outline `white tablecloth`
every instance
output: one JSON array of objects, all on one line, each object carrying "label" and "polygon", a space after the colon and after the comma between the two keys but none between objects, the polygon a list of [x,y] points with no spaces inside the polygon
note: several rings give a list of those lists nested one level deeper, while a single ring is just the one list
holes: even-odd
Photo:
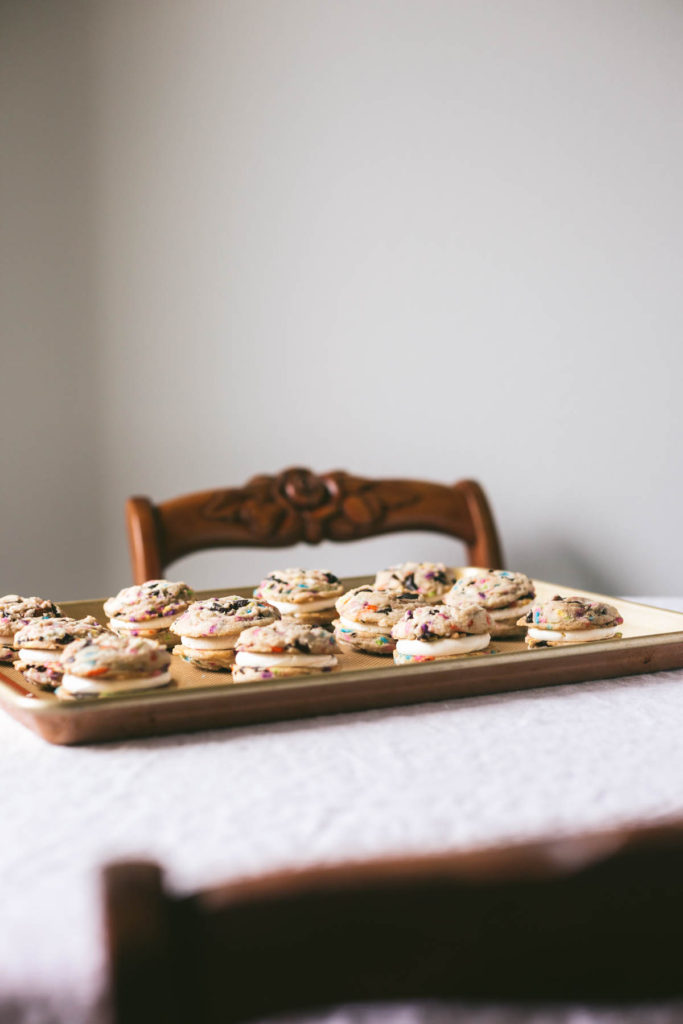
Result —
[{"label": "white tablecloth", "polygon": [[[103,973],[99,885],[99,867],[112,858],[145,856],[161,861],[173,885],[184,890],[281,867],[392,853],[453,849],[557,834],[639,820],[683,815],[683,670],[644,676],[296,722],[80,748],[52,747],[0,713],[0,1021],[77,1024],[91,1020]],[[404,1024],[445,1019],[440,1008],[401,1007],[390,1015]],[[480,1024],[523,1019],[516,1014],[484,1009],[461,1017]],[[683,1021],[683,1011],[670,1008],[631,1018],[660,1024]],[[365,1022],[385,1019],[386,1014],[359,1009],[332,1018]],[[551,1019],[584,1022],[588,1017],[580,1010]],[[658,603],[683,610],[683,599],[667,598]],[[612,1021],[624,1018],[604,1013],[589,1020]]]}]

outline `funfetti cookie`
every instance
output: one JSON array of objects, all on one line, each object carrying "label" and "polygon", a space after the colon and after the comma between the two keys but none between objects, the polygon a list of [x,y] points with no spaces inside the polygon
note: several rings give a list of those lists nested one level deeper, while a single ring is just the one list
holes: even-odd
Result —
[{"label": "funfetti cookie", "polygon": [[97,636],[108,631],[94,617],[88,616],[81,619],[62,617],[34,619],[15,634],[15,641],[18,651],[18,658],[14,666],[27,680],[43,689],[52,690],[59,686],[63,674],[61,661],[63,653],[67,646],[77,639]]},{"label": "funfetti cookie", "polygon": [[62,655],[63,674],[60,686],[56,692],[58,697],[64,700],[106,697],[159,688],[172,683],[169,668],[171,657],[166,649],[155,641],[128,635],[118,635],[107,631],[97,636],[77,640],[67,646]]},{"label": "funfetti cookie", "polygon": [[558,595],[543,604],[535,605],[519,623],[527,628],[526,644],[531,648],[548,646],[550,647],[604,640],[618,636],[618,626],[624,622],[616,607],[599,601],[592,601],[576,596],[564,598]]},{"label": "funfetti cookie", "polygon": [[484,570],[474,575],[461,577],[443,599],[448,606],[455,606],[462,601],[478,604],[487,611],[492,621],[491,636],[499,638],[523,636],[526,628],[518,624],[518,620],[531,609],[535,591],[533,581],[523,573],[498,570]]},{"label": "funfetti cookie", "polygon": [[491,623],[487,612],[478,605],[462,602],[454,608],[444,605],[418,607],[405,613],[392,629],[392,635],[397,644],[393,655],[396,665],[406,665],[455,658],[472,654],[489,646]]},{"label": "funfetti cookie", "polygon": [[16,656],[16,650],[14,640],[15,633],[35,618],[62,616],[62,611],[54,602],[38,597],[23,597],[14,593],[0,597],[0,661],[12,661]]},{"label": "funfetti cookie", "polygon": [[151,580],[142,584],[125,588],[104,603],[104,612],[109,617],[111,630],[119,635],[138,637],[155,640],[165,646],[170,647],[176,643],[176,637],[169,628],[175,619],[186,610],[194,598],[194,593],[188,585],[182,582],[171,582],[167,580]]},{"label": "funfetti cookie", "polygon": [[377,573],[374,584],[375,588],[386,590],[396,590],[400,592],[415,592],[419,594],[430,603],[437,603],[442,600],[455,581],[454,573],[442,563],[419,562],[407,562],[400,565],[392,566]]},{"label": "funfetti cookie", "polygon": [[263,626],[280,619],[280,613],[268,603],[252,598],[247,598],[236,595],[229,595],[194,602],[169,628],[180,637],[180,644],[173,648],[173,653],[198,668],[210,671],[228,671],[234,660],[234,649],[240,635],[245,629],[257,625]]},{"label": "funfetti cookie", "polygon": [[336,607],[340,618],[334,622],[336,640],[339,644],[360,652],[382,656],[391,656],[396,643],[391,634],[392,628],[407,610],[427,603],[417,591],[404,592],[391,590],[380,590],[368,584],[348,591],[337,602]]},{"label": "funfetti cookie", "polygon": [[337,648],[333,635],[325,627],[299,623],[291,619],[284,619],[263,627],[257,626],[245,630],[240,636],[237,643],[235,661],[232,672],[234,683],[259,682],[333,671],[337,665]]},{"label": "funfetti cookie", "polygon": [[312,569],[291,568],[270,572],[254,591],[254,596],[269,603],[278,610],[282,618],[291,618],[301,623],[316,624],[328,624],[335,618],[335,600],[343,593],[344,587],[338,577],[328,571]]}]

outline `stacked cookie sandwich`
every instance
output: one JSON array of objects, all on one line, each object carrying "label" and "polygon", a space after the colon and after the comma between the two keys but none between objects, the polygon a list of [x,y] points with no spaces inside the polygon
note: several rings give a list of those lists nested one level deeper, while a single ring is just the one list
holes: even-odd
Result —
[{"label": "stacked cookie sandwich", "polygon": [[194,602],[171,626],[172,632],[180,637],[180,644],[173,648],[173,653],[198,668],[210,671],[228,671],[234,662],[236,644],[243,630],[256,625],[265,626],[279,619],[280,613],[265,601],[233,595]]},{"label": "stacked cookie sandwich", "polygon": [[177,640],[170,628],[175,619],[186,610],[194,598],[194,592],[184,582],[171,582],[167,580],[151,580],[139,585],[125,588],[104,603],[104,612],[109,618],[110,629],[117,635],[152,639],[168,647],[173,646]]},{"label": "stacked cookie sandwich", "polygon": [[550,600],[538,605],[534,605],[525,617],[520,620],[520,626],[527,627],[526,643],[530,648],[539,647],[556,647],[579,643],[611,639],[618,635],[618,626],[624,622],[617,608],[609,604],[575,596],[566,598],[557,595]]},{"label": "stacked cookie sandwich", "polygon": [[254,591],[254,596],[272,605],[280,614],[282,618],[289,618],[301,623],[313,625],[325,625],[331,623],[335,616],[335,601],[343,592],[343,584],[335,575],[328,571],[312,569],[292,568],[270,572]]},{"label": "stacked cookie sandwich", "polygon": [[407,611],[392,629],[392,636],[397,641],[393,657],[396,664],[404,665],[448,659],[472,654],[489,646],[491,638],[491,621],[484,608],[463,601],[455,607],[445,605],[420,607]]}]

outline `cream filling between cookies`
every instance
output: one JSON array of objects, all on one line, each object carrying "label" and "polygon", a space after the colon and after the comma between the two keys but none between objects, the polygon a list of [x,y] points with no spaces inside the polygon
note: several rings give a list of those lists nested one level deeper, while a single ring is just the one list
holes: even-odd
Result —
[{"label": "cream filling between cookies", "polygon": [[339,621],[341,626],[346,629],[356,632],[366,633],[374,635],[384,634],[387,635],[389,631],[383,630],[378,626],[374,624],[362,623],[352,621],[340,616]]},{"label": "cream filling between cookies", "polygon": [[229,636],[191,637],[183,635],[180,636],[180,641],[183,646],[189,649],[198,650],[224,650],[233,649],[239,637],[239,633]]},{"label": "cream filling between cookies", "polygon": [[331,667],[337,664],[337,658],[333,655],[280,654],[265,654],[246,651],[238,651],[236,658],[237,666],[260,667],[278,666],[283,667],[303,667],[318,668]]},{"label": "cream filling between cookies", "polygon": [[438,657],[467,653],[485,648],[490,642],[490,633],[471,635],[461,635],[456,638],[446,638],[430,641],[403,639],[397,641],[396,650],[399,654]]},{"label": "cream filling between cookies", "polygon": [[534,604],[530,601],[522,605],[512,605],[504,608],[494,609],[485,609],[490,618],[495,622],[501,621],[511,618],[517,618],[527,614]]},{"label": "cream filling between cookies", "polygon": [[272,599],[268,599],[267,603],[276,608],[282,614],[291,614],[313,612],[321,611],[334,608],[336,597],[331,598],[315,600],[308,600],[300,602],[293,602],[277,601]]},{"label": "cream filling between cookies", "polygon": [[67,692],[75,694],[99,694],[114,693],[145,689],[149,689],[168,684],[171,680],[171,675],[169,671],[153,676],[134,677],[117,681],[109,681],[90,679],[73,675],[69,673],[65,673],[62,679],[61,685]]},{"label": "cream filling between cookies", "polygon": [[614,625],[606,627],[597,627],[568,631],[562,631],[529,627],[528,634],[532,639],[543,641],[549,641],[557,643],[579,643],[610,638],[616,634],[618,626]]},{"label": "cream filling between cookies", "polygon": [[180,615],[174,615],[144,620],[134,621],[128,620],[118,617],[110,617],[110,623],[118,628],[131,631],[138,630],[161,630],[166,628],[172,624]]},{"label": "cream filling between cookies", "polygon": [[59,662],[61,659],[61,650],[38,649],[34,648],[30,649],[24,648],[20,648],[18,653],[20,660],[27,664],[41,666],[54,662]]}]

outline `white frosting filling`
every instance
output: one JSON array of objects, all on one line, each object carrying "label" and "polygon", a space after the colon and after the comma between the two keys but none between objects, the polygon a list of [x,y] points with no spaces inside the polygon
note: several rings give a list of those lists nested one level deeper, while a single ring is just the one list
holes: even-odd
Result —
[{"label": "white frosting filling", "polygon": [[278,666],[283,667],[298,667],[321,668],[336,665],[338,659],[333,655],[280,654],[266,654],[243,651],[238,651],[235,658],[237,666],[264,667]]},{"label": "white frosting filling", "polygon": [[485,609],[487,613],[493,621],[499,621],[511,618],[515,620],[523,615],[526,615],[532,607],[533,602],[529,602],[522,605],[509,606],[504,608],[494,609]]},{"label": "white frosting filling", "polygon": [[60,662],[61,658],[61,650],[36,649],[20,648],[18,653],[21,660],[27,664],[42,666],[48,663]]},{"label": "white frosting filling", "polygon": [[320,611],[333,608],[335,604],[336,597],[316,600],[308,600],[300,602],[295,602],[277,601],[273,599],[268,599],[267,603],[276,608],[282,614],[291,614]]},{"label": "white frosting filling", "polygon": [[169,616],[137,621],[134,622],[117,616],[110,619],[111,624],[124,630],[155,629],[163,630],[172,624],[180,615]]},{"label": "white frosting filling", "polygon": [[202,650],[226,650],[234,648],[235,644],[239,637],[238,633],[230,636],[190,637],[183,635],[179,636],[181,644],[189,649]]},{"label": "white frosting filling", "polygon": [[568,631],[561,631],[529,627],[528,634],[532,639],[562,643],[578,643],[611,638],[617,631],[617,625],[605,627],[597,627]]},{"label": "white frosting filling", "polygon": [[355,622],[340,616],[339,622],[341,626],[352,631],[368,633],[375,635],[382,634],[383,631],[376,625]]},{"label": "white frosting filling", "polygon": [[467,653],[485,648],[490,642],[490,634],[467,635],[430,641],[402,639],[398,640],[396,647],[397,652],[401,654],[436,657]]},{"label": "white frosting filling", "polygon": [[116,681],[106,681],[75,676],[69,673],[64,674],[61,685],[67,692],[75,694],[89,694],[96,695],[154,688],[169,683],[171,679],[170,671],[153,676],[137,677]]}]

